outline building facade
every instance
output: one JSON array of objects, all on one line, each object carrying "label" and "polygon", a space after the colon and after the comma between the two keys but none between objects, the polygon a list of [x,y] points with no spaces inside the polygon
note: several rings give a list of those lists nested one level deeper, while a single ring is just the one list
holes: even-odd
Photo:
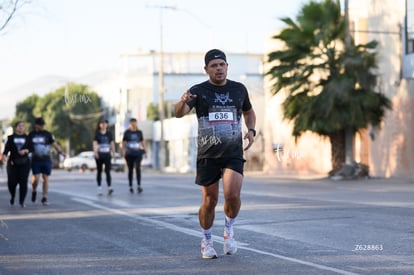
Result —
[{"label": "building facade", "polygon": [[[350,32],[357,44],[375,40],[379,42],[378,51],[378,72],[379,76],[378,91],[384,93],[393,103],[393,111],[387,111],[384,121],[379,129],[367,129],[355,135],[354,152],[355,160],[369,166],[371,176],[380,177],[392,177],[414,179],[414,125],[413,120],[414,98],[414,0],[386,0],[382,1],[368,0],[350,1],[349,11],[350,19]],[[265,164],[264,171],[268,173],[300,176],[325,175],[331,170],[330,157],[330,144],[328,140],[310,133],[305,134],[296,142],[291,135],[292,125],[283,120],[282,115],[281,104],[285,97],[281,94],[272,97],[268,86],[265,93],[266,111],[264,125],[266,130],[265,137]],[[269,39],[268,52],[281,45],[272,44]]]},{"label": "building facade", "polygon": [[413,119],[414,99],[414,11],[414,1],[410,0],[384,1],[366,0],[353,3],[350,10],[354,25],[354,36],[358,39],[370,41],[376,39],[379,43],[379,67],[380,77],[379,90],[391,99],[394,110],[387,112],[382,128],[374,131],[375,138],[367,144],[370,168],[373,175],[381,177],[397,177],[414,179],[414,123]]}]

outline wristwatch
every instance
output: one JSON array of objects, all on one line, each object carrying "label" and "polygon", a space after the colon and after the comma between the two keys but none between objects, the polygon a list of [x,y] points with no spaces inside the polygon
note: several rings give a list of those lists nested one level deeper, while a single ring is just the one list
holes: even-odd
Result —
[{"label": "wristwatch", "polygon": [[252,131],[253,133],[254,138],[256,135],[256,130],[252,128],[249,128],[248,131]]}]

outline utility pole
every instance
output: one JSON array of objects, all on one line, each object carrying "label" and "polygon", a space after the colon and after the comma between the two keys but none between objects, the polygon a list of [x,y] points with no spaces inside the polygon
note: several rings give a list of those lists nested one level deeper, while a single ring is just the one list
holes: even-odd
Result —
[{"label": "utility pole", "polygon": [[[352,128],[348,125],[345,130],[345,163],[349,165],[350,163],[351,165],[354,160],[354,134]],[[348,0],[344,0],[344,6],[345,4],[344,10],[345,32],[345,51],[347,51],[351,45],[351,41],[349,25],[349,5]]]},{"label": "utility pole", "polygon": [[165,146],[164,129],[164,121],[165,117],[164,112],[164,94],[165,90],[164,83],[164,59],[163,24],[163,9],[177,10],[175,6],[164,6],[156,5],[154,6],[146,6],[150,8],[155,8],[159,9],[160,15],[160,39],[159,62],[159,73],[158,77],[159,83],[159,92],[158,109],[160,124],[160,138],[158,155],[159,167],[161,171],[164,169],[165,165],[166,150]]}]

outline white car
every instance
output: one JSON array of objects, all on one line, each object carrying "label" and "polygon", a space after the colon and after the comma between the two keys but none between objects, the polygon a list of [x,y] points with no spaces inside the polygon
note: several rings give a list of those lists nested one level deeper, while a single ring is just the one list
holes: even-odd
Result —
[{"label": "white car", "polygon": [[69,171],[73,169],[77,169],[88,170],[88,169],[92,171],[97,168],[96,167],[96,163],[93,151],[85,151],[73,157],[65,159],[63,163],[63,168]]},{"label": "white car", "polygon": [[124,172],[126,167],[126,162],[124,158],[118,153],[115,153],[111,160],[111,169],[117,172]]},{"label": "white car", "polygon": [[[94,153],[93,151],[85,151],[73,157],[65,159],[63,163],[63,168],[69,171],[73,169],[82,169],[83,171],[88,170],[92,171],[96,169],[96,163]],[[111,160],[111,169],[117,172],[123,172],[125,169],[125,162],[124,158],[122,158],[120,154],[116,153]]]}]

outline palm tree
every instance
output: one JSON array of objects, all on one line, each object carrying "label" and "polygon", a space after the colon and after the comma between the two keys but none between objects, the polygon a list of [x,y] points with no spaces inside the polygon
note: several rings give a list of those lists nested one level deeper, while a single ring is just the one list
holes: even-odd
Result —
[{"label": "palm tree", "polygon": [[320,2],[312,1],[302,6],[296,22],[289,18],[280,19],[288,26],[272,38],[283,42],[283,48],[272,52],[268,55],[268,61],[271,65],[267,73],[272,79],[272,90],[274,94],[283,91],[287,92],[287,97],[283,103],[284,118],[293,121],[293,136],[298,138],[307,130],[329,138],[331,145],[331,159],[333,170],[338,168],[345,162],[345,134],[347,129],[351,129],[353,136],[358,130],[366,128],[370,125],[378,127],[384,117],[386,109],[392,109],[390,100],[381,93],[376,91],[377,82],[376,68],[377,64],[375,48],[377,47],[377,41],[372,41],[366,44],[356,45],[352,42],[345,46],[345,22],[341,12],[339,0],[324,0]]}]

